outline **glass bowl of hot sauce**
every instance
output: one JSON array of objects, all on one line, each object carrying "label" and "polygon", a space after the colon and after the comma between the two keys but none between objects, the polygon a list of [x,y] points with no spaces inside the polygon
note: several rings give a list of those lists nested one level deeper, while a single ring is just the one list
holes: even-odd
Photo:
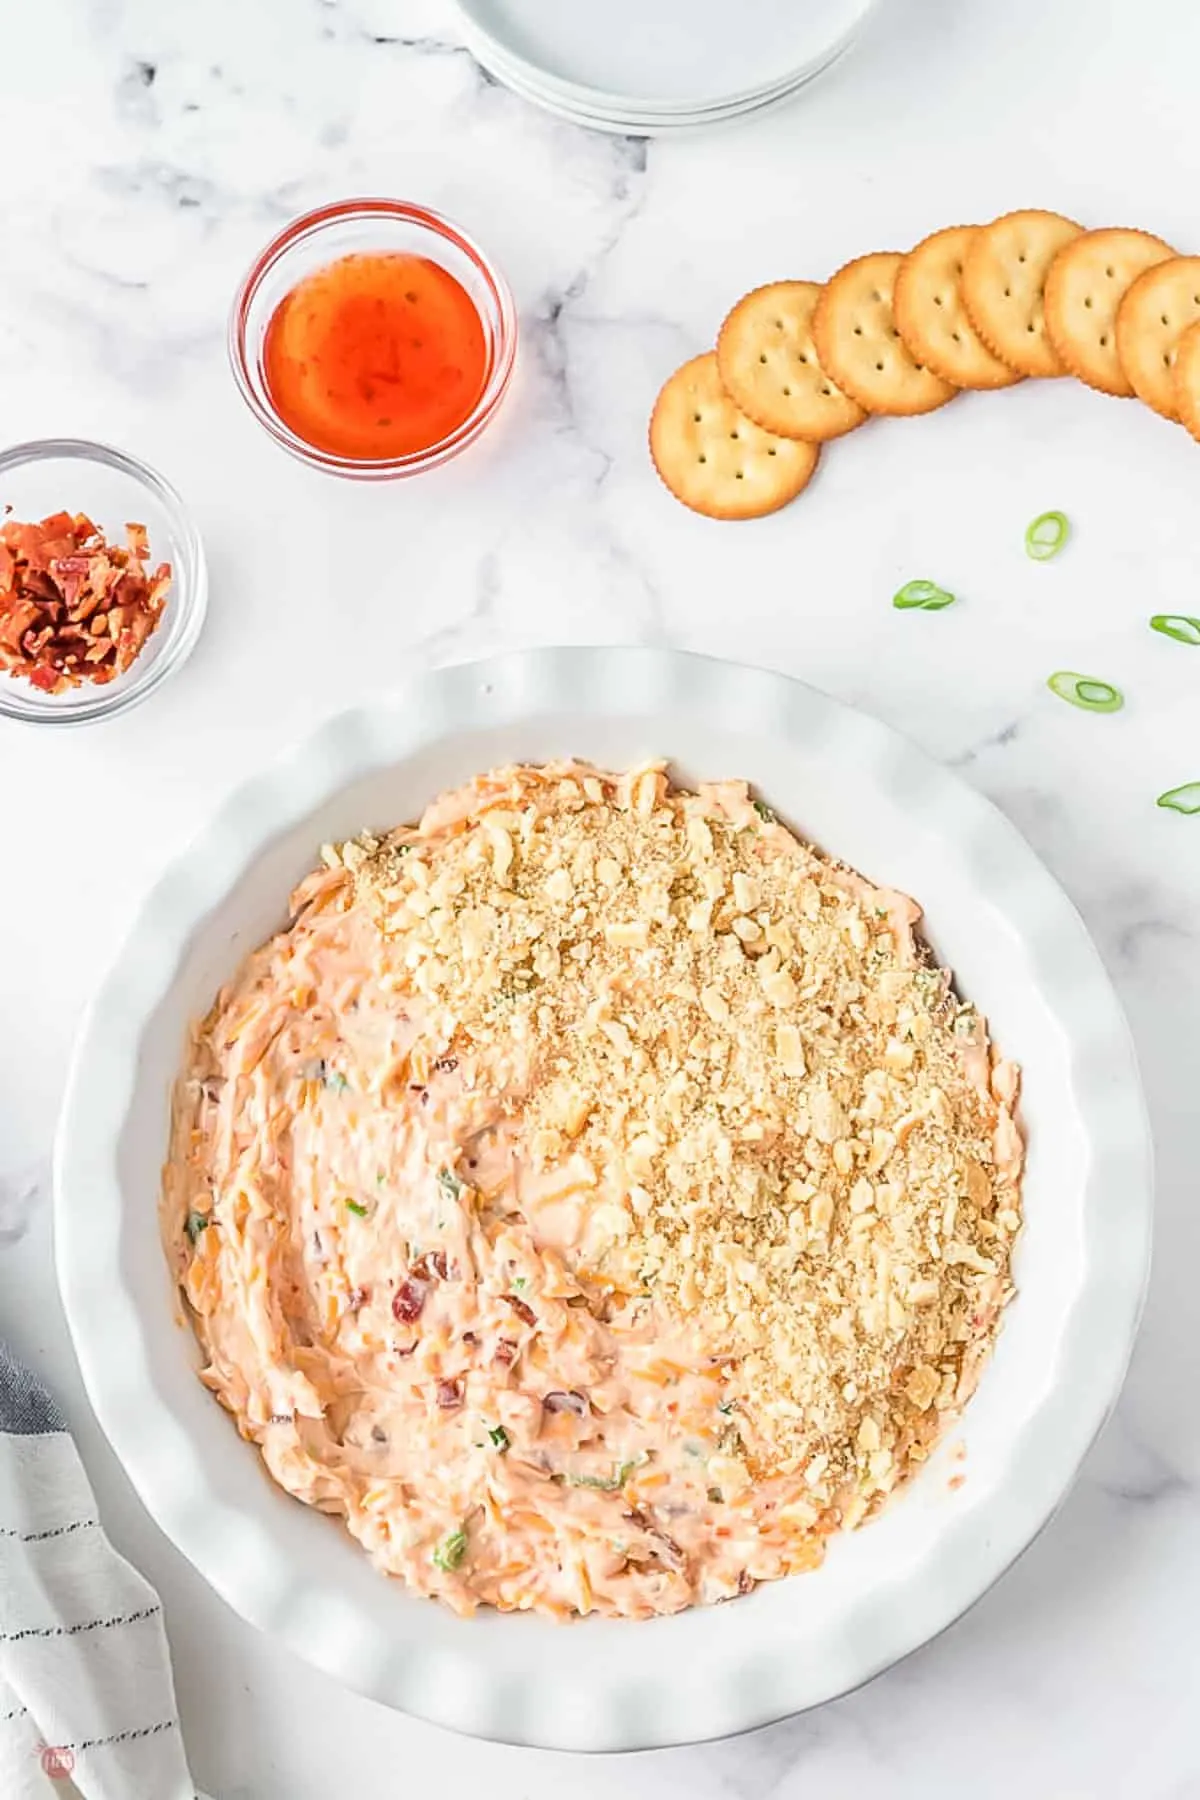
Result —
[{"label": "glass bowl of hot sauce", "polygon": [[239,389],[258,420],[279,444],[310,465],[353,479],[394,479],[437,467],[462,451],[485,429],[503,400],[514,365],[517,335],[516,309],[505,279],[466,233],[432,209],[385,198],[362,198],[321,207],[294,220],[261,252],[236,294],[229,325],[229,353]]}]

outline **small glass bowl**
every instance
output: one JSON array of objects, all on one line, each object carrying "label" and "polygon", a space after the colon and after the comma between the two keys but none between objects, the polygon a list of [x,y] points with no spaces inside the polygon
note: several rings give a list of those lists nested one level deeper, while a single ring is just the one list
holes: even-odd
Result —
[{"label": "small glass bowl", "polygon": [[[412,475],[440,466],[466,448],[485,429],[504,397],[513,370],[517,339],[516,308],[508,284],[475,243],[452,222],[428,208],[383,198],[364,198],[327,205],[297,218],[267,245],[246,276],[234,300],[229,323],[229,353],[237,386],[257,419],[278,443],[308,465],[357,480],[386,480]],[[353,459],[314,447],[292,430],[276,410],[265,378],[263,354],[267,329],[277,306],[304,278],[346,255],[390,251],[419,255],[441,266],[461,284],[475,305],[484,330],[487,358],[483,388],[470,414],[452,433],[422,451],[381,459]]]},{"label": "small glass bowl", "polygon": [[42,693],[23,678],[0,670],[0,716],[37,724],[76,725],[114,717],[134,707],[155,691],[187,660],[199,636],[207,606],[207,573],[202,543],[177,491],[157,472],[137,458],[104,444],[77,439],[48,439],[22,443],[0,453],[0,516],[31,523],[59,511],[86,513],[111,541],[123,547],[127,522],[144,524],[148,538],[150,568],[165,560],[172,566],[172,581],[160,622],[127,671],[102,687],[84,683],[58,694]]}]

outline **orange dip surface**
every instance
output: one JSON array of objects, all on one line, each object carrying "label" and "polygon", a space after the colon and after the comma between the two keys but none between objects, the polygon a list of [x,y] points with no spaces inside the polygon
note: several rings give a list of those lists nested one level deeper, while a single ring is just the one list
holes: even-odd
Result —
[{"label": "orange dip surface", "polygon": [[286,296],[271,317],[264,346],[264,374],[271,399],[283,421],[312,447],[356,460],[381,460],[420,452],[442,441],[468,418],[485,385],[488,357],[482,322],[470,295],[448,271],[426,258],[399,253],[349,254],[308,277]]}]

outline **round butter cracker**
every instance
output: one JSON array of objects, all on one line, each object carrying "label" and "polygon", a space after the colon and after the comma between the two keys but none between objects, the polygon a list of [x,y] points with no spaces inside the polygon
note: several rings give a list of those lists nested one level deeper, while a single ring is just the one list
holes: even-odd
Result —
[{"label": "round butter cracker", "polygon": [[1058,356],[1068,370],[1086,384],[1114,397],[1132,397],[1134,390],[1122,366],[1117,347],[1116,322],[1118,306],[1133,281],[1146,270],[1175,255],[1169,244],[1151,234],[1136,229],[1110,228],[1083,233],[1066,245],[1054,260],[1046,277],[1044,303],[1046,328]]},{"label": "round butter cracker", "polygon": [[947,227],[928,236],[905,257],[895,281],[894,306],[896,327],[914,358],[944,380],[964,389],[989,390],[1006,387],[1022,379],[1020,373],[994,355],[972,327],[962,298],[961,279],[964,261],[978,228],[968,225]]},{"label": "round butter cracker", "polygon": [[1116,315],[1116,344],[1122,368],[1136,396],[1167,419],[1179,420],[1175,397],[1174,366],[1181,335],[1200,317],[1200,256],[1172,257],[1153,265],[1134,280],[1121,299]]},{"label": "round butter cracker", "polygon": [[819,459],[818,446],[807,441],[779,436],[759,427],[736,407],[720,382],[715,353],[709,352],[689,360],[668,379],[658,396],[649,425],[650,454],[660,478],[675,497],[696,512],[718,519],[747,519],[766,515],[793,500],[808,483]]},{"label": "round butter cracker", "polygon": [[790,280],[767,284],[746,294],[731,310],[720,330],[715,350],[720,378],[731,399],[747,417],[765,429],[781,436],[825,442],[852,430],[867,417],[863,409],[835,385],[820,364],[812,334],[812,317],[823,288],[817,282]]},{"label": "round butter cracker", "polygon": [[1200,441],[1200,320],[1183,331],[1176,348],[1173,374],[1174,402],[1178,418],[1193,437]]},{"label": "round butter cracker", "polygon": [[1021,374],[1032,377],[1053,377],[1066,372],[1046,331],[1043,302],[1044,285],[1049,268],[1059,251],[1084,229],[1075,222],[1053,212],[1031,209],[1011,212],[978,229],[964,262],[960,288],[969,318],[980,338],[995,355]]},{"label": "round butter cracker", "polygon": [[952,399],[958,390],[912,356],[896,325],[893,309],[894,286],[904,256],[896,252],[876,252],[847,263],[826,285],[813,314],[813,335],[821,365],[839,387],[869,413],[909,417],[930,411]]}]

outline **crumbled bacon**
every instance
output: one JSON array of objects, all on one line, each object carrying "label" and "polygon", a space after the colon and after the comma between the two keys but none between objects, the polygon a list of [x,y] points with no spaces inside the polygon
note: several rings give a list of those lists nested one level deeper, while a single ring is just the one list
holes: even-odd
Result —
[{"label": "crumbled bacon", "polygon": [[519,1347],[513,1340],[503,1339],[498,1340],[494,1356],[495,1361],[504,1366],[510,1366],[515,1359]]},{"label": "crumbled bacon", "polygon": [[529,1305],[519,1297],[511,1293],[507,1293],[503,1297],[507,1303],[522,1321],[528,1325],[533,1325],[537,1323],[537,1315]]},{"label": "crumbled bacon", "polygon": [[463,1402],[463,1382],[459,1379],[443,1379],[438,1381],[436,1394],[438,1408],[445,1410],[451,1410],[460,1407]]},{"label": "crumbled bacon", "polygon": [[420,1315],[425,1303],[427,1287],[423,1282],[409,1279],[403,1282],[393,1297],[392,1306],[393,1316],[400,1322],[411,1322],[416,1320]]},{"label": "crumbled bacon", "polygon": [[439,1250],[424,1253],[411,1265],[411,1274],[414,1279],[427,1283],[432,1281],[435,1277],[444,1280],[449,1279],[449,1267],[445,1253]]},{"label": "crumbled bacon", "polygon": [[100,529],[85,515],[60,512],[33,524],[10,520],[0,526],[0,669],[23,678],[42,691],[56,694],[87,681],[103,685],[127,670],[161,620],[172,578],[171,565],[164,562],[147,572],[147,532],[139,523],[126,525],[127,548],[109,544]]}]

